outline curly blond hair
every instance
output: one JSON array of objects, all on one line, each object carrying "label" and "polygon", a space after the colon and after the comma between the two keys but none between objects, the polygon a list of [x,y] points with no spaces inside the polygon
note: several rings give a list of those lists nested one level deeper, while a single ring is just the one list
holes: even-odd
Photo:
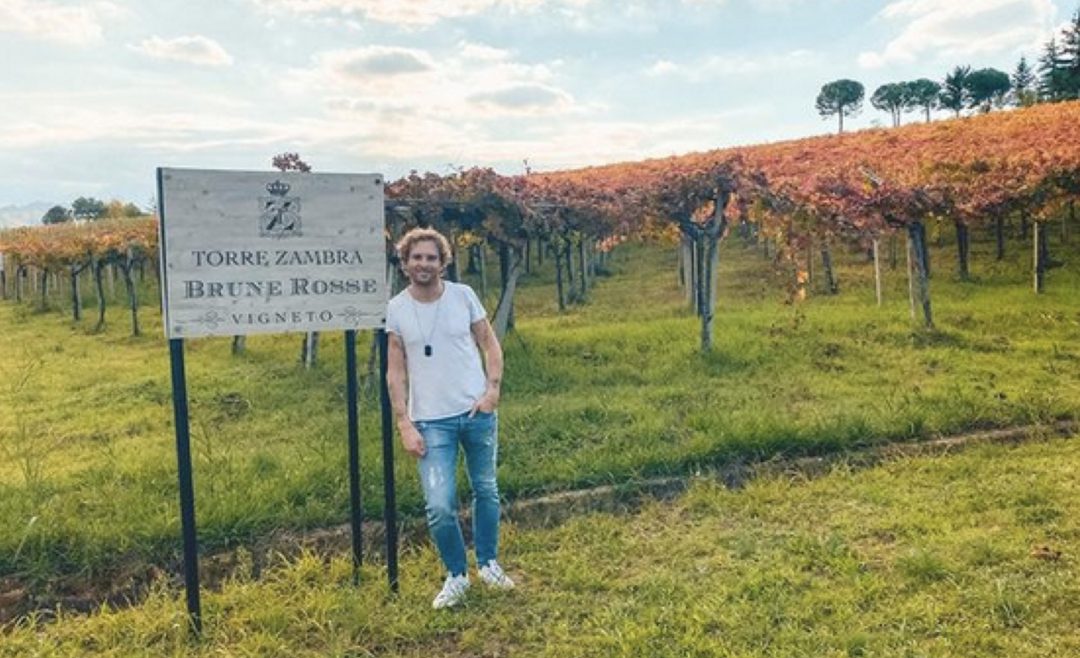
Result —
[{"label": "curly blond hair", "polygon": [[406,232],[396,244],[395,247],[402,265],[407,263],[411,250],[416,243],[425,240],[434,242],[439,254],[441,265],[446,266],[452,262],[453,256],[449,242],[443,235],[434,229],[417,227]]}]

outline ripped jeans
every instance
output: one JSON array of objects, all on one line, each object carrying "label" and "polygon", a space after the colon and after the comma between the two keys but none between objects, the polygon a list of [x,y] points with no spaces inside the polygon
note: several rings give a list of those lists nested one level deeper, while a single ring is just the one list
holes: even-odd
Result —
[{"label": "ripped jeans", "polygon": [[478,412],[472,419],[466,414],[430,421],[416,421],[414,425],[423,437],[426,447],[426,454],[418,460],[419,472],[425,498],[428,527],[446,568],[452,575],[463,575],[467,572],[466,550],[458,516],[458,501],[456,477],[458,445],[464,449],[467,474],[473,491],[472,521],[477,564],[484,565],[497,557],[500,514],[499,494],[496,479],[497,445],[497,414]]}]

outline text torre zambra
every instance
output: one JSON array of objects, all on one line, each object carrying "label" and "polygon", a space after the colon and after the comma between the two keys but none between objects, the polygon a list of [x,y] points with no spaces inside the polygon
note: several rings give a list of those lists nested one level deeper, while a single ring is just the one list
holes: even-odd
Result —
[{"label": "text torre zambra", "polygon": [[364,264],[360,250],[338,249],[319,249],[297,250],[280,249],[278,250],[195,250],[191,252],[196,267],[246,267],[257,266],[268,267],[291,266],[355,266]]}]

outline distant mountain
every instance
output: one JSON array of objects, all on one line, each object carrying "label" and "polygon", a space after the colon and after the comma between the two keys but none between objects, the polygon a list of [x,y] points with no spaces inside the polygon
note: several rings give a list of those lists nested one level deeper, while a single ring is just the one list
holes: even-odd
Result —
[{"label": "distant mountain", "polygon": [[0,229],[28,225],[40,225],[42,217],[55,203],[40,201],[21,206],[11,205],[0,207]]}]

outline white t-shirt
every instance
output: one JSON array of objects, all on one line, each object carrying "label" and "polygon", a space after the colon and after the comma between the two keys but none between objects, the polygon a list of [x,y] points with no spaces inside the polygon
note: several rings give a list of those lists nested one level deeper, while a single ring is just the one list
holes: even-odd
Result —
[{"label": "white t-shirt", "polygon": [[[467,285],[444,281],[444,292],[437,301],[421,302],[414,299],[406,289],[390,300],[386,320],[387,331],[399,336],[404,344],[407,367],[409,416],[414,421],[427,421],[450,417],[468,412],[486,390],[486,379],[479,350],[471,330],[473,323],[486,317],[485,310],[473,290]],[[426,353],[425,346],[430,346],[430,354]]]}]

